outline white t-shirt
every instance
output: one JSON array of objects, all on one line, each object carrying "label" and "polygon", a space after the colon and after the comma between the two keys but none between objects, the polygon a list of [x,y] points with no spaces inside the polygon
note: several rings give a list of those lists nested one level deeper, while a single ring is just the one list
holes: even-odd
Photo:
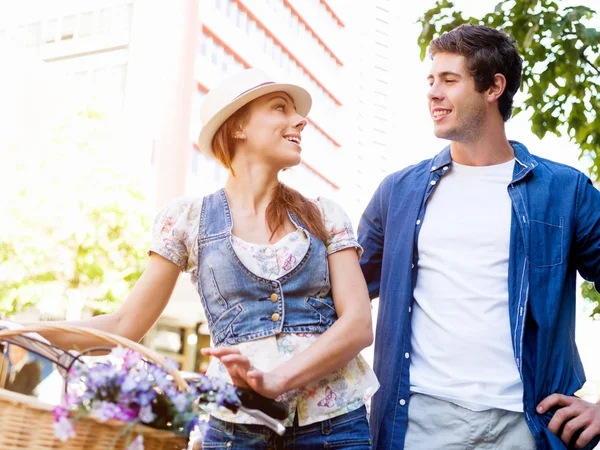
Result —
[{"label": "white t-shirt", "polygon": [[475,411],[481,411],[495,408],[522,412],[523,387],[513,353],[508,308],[508,270],[512,203],[507,190],[512,178],[514,164],[513,160],[499,165],[479,167],[452,164],[451,169],[441,180],[430,198],[419,235],[418,246],[419,257],[417,281],[414,293],[415,303],[412,311],[411,392],[421,393],[452,402]]}]

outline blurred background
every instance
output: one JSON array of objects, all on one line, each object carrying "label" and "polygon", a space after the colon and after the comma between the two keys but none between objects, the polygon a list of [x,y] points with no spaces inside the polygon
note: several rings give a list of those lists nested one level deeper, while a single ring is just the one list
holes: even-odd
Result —
[{"label": "blurred background", "polygon": [[[428,60],[423,61],[418,38],[432,32],[426,10],[447,5],[446,1],[403,2],[392,0],[351,1],[335,0],[40,0],[0,1],[0,314],[15,320],[75,319],[114,310],[123,300],[145,267],[153,218],[159,207],[178,195],[204,196],[223,186],[228,172],[199,152],[195,143],[200,129],[199,110],[205,93],[225,76],[250,67],[259,67],[274,76],[301,84],[312,94],[314,103],[303,138],[303,164],[283,174],[283,180],[307,195],[332,197],[346,209],[355,224],[378,184],[388,174],[436,154],[447,144],[434,138],[426,104]],[[185,274],[181,276],[168,308],[143,343],[177,359],[185,370],[204,371],[207,364],[198,351],[210,343],[198,295]],[[577,140],[566,121],[546,125],[554,134],[536,131],[536,108],[524,103],[533,93],[526,85],[515,101],[525,109],[507,124],[508,137],[525,143],[534,154],[559,161],[591,174],[600,161]],[[597,293],[587,288],[579,298],[577,340],[589,380],[582,394],[595,401],[600,394],[600,325]],[[550,3],[544,0],[513,1],[481,0],[477,2],[454,1],[454,10],[479,18],[487,14],[500,18],[528,2],[537,13]],[[600,0],[572,2],[554,2],[557,16],[569,19],[568,27],[599,30],[599,14],[569,15],[573,4],[600,9]],[[573,47],[598,68],[598,47],[592,44]],[[544,27],[531,26],[526,38],[544,47]],[[582,113],[583,126],[600,124],[597,110],[592,107]],[[583,81],[588,87],[598,83],[599,71],[584,71]],[[542,77],[551,62],[549,58],[534,66]],[[364,353],[371,360],[372,348]],[[573,116],[564,110],[562,118]]]}]

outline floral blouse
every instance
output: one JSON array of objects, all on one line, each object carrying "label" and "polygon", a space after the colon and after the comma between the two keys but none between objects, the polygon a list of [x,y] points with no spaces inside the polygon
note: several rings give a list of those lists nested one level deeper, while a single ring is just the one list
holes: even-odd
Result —
[{"label": "floral blouse", "polygon": [[[362,356],[358,356],[336,371],[317,381],[286,393],[279,399],[285,403],[289,412],[289,417],[281,422],[285,426],[293,426],[294,414],[298,413],[298,424],[302,426],[332,418],[357,409],[367,402],[377,390],[379,386],[376,376]],[[199,217],[202,199],[180,198],[166,205],[156,218],[150,252],[154,252],[174,262],[191,275],[193,284],[197,285]],[[239,259],[251,272],[260,277],[274,280],[293,270],[303,258],[309,248],[309,239],[303,231],[297,230],[271,245],[249,243],[232,235],[232,245]],[[245,342],[235,346],[249,359],[253,367],[266,372],[275,368],[303,351],[319,338],[319,333],[283,333],[278,335]],[[350,220],[341,207],[331,200],[319,197],[315,202],[323,214],[329,238],[326,244],[328,255],[347,248],[356,248],[358,252],[363,252],[354,234]],[[224,421],[249,424],[260,424],[255,419],[241,412],[236,414],[225,409],[213,410],[210,414]],[[232,382],[228,372],[218,359],[212,359],[206,375]]]}]

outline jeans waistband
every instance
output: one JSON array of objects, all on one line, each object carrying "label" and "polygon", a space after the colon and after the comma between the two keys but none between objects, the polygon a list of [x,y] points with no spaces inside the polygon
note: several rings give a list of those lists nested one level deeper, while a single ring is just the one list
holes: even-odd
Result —
[{"label": "jeans waistband", "polygon": [[[286,427],[286,435],[293,435],[297,436],[307,433],[311,433],[320,430],[323,435],[329,435],[335,426],[366,416],[366,408],[364,405],[355,410],[326,420],[303,426],[299,426],[297,412],[294,421],[294,426],[290,427]],[[274,433],[271,429],[263,425],[247,424],[241,424],[225,421],[211,416],[209,422],[210,426],[229,435],[236,433],[267,437]]]}]

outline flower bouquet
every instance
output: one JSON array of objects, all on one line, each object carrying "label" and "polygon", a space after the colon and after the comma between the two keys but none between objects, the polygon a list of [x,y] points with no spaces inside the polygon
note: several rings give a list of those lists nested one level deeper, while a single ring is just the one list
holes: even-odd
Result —
[{"label": "flower bouquet", "polygon": [[177,369],[176,363],[141,345],[108,333],[74,326],[39,325],[19,330],[0,330],[0,339],[15,342],[15,336],[32,336],[25,333],[45,331],[76,333],[101,338],[116,346],[106,358],[90,358],[77,356],[61,350],[62,354],[55,362],[62,367],[66,381],[63,405],[53,407],[35,399],[0,389],[0,449],[48,450],[46,449],[76,450],[179,450],[187,448],[189,432],[206,404],[217,405],[236,411],[241,405],[237,390],[232,385],[197,374],[191,382],[184,381]]},{"label": "flower bouquet", "polygon": [[93,363],[75,362],[67,373],[65,404],[52,409],[55,418],[54,429],[54,436],[64,442],[76,436],[75,424],[81,418],[92,414],[102,422],[117,420],[124,423],[122,430],[114,439],[109,448],[113,447],[119,437],[124,436],[127,450],[144,450],[143,432],[134,431],[135,425],[144,424],[154,429],[166,430],[182,436],[188,436],[202,409],[202,405],[214,404],[236,411],[240,405],[238,394],[232,385],[200,375],[182,391],[169,372],[178,371],[177,363],[165,357],[165,367],[152,363],[144,362],[142,354],[120,347],[112,350],[107,359]]}]

